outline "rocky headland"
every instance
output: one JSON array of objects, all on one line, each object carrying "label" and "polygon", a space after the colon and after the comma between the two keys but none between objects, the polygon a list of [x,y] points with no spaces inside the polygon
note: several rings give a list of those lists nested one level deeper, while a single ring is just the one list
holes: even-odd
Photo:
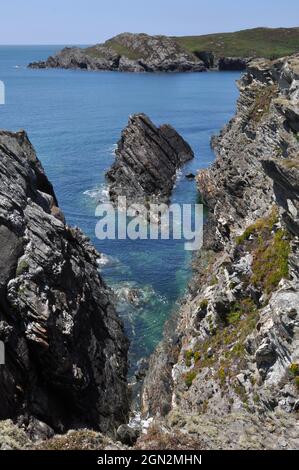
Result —
[{"label": "rocky headland", "polygon": [[116,157],[115,162],[112,167],[107,173],[110,199],[116,203],[119,196],[125,196],[128,203],[168,203],[176,178],[177,170],[194,157],[192,149],[173,127],[167,124],[156,127],[146,114],[137,114],[130,117],[128,125],[123,131],[115,153]]},{"label": "rocky headland", "polygon": [[42,61],[29,64],[29,68],[52,68],[94,70],[104,70],[128,72],[201,72],[206,70],[204,63],[195,55],[182,47],[172,38],[164,36],[152,36],[145,34],[123,33],[105,42],[105,43],[86,48],[73,47],[64,49],[54,56],[50,56],[46,61]]},{"label": "rocky headland", "polygon": [[[129,404],[126,379],[128,342],[111,300],[111,294],[98,272],[99,255],[81,231],[66,224],[51,185],[25,132],[15,133],[0,131],[0,239],[1,245],[0,268],[0,339],[5,345],[5,365],[0,365],[0,420],[14,420],[0,423],[0,448],[13,448],[24,445],[28,439],[44,439],[71,429],[89,428],[111,434],[128,419]],[[16,422],[20,428],[13,427]]]},{"label": "rocky headland", "polygon": [[169,37],[160,35],[156,36],[145,34],[122,33],[110,39],[104,43],[85,48],[73,47],[68,47],[45,60],[32,63],[28,66],[33,69],[54,68],[90,70],[104,70],[130,72],[201,72],[210,69],[225,71],[232,70],[245,70],[250,58],[262,57],[269,58],[277,58],[293,54],[299,49],[298,28],[255,28],[231,33],[221,33],[198,36]]},{"label": "rocky headland", "polygon": [[209,218],[205,227],[204,248],[194,260],[194,275],[187,295],[177,315],[173,317],[166,328],[164,338],[152,357],[143,389],[143,416],[153,421],[149,432],[139,440],[138,447],[158,448],[174,445],[180,437],[192,447],[196,445],[210,449],[293,449],[299,447],[298,411],[299,407],[299,224],[299,107],[299,56],[295,55],[277,61],[255,60],[249,63],[247,71],[238,83],[240,92],[236,115],[220,134],[211,140],[217,159],[210,169],[201,171],[197,177],[199,193],[209,210]]}]

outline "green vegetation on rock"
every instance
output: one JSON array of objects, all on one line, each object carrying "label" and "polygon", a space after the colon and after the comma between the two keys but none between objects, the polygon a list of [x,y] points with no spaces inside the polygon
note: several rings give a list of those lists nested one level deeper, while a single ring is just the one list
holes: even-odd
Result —
[{"label": "green vegetation on rock", "polygon": [[236,241],[237,245],[240,245],[250,238],[251,235],[263,233],[264,231],[271,232],[276,224],[277,224],[279,219],[278,216],[278,212],[276,207],[274,206],[271,211],[269,215],[269,216],[259,219],[253,224],[246,228],[244,232],[241,236],[237,237]]},{"label": "green vegetation on rock", "polygon": [[104,44],[110,47],[118,54],[121,56],[124,56],[131,60],[137,60],[143,58],[143,53],[129,48],[120,43],[116,40],[112,39],[108,41]]},{"label": "green vegetation on rock", "polygon": [[[250,281],[255,287],[259,287],[267,294],[271,293],[277,286],[282,278],[288,278],[289,271],[288,266],[288,260],[290,252],[290,242],[288,233],[283,228],[279,229],[274,232],[274,228],[279,219],[277,209],[274,207],[268,217],[260,219],[254,224],[248,227],[241,236],[237,237],[236,242],[239,246],[245,243],[252,244],[246,248],[252,253],[253,258],[252,267],[253,274]],[[248,241],[252,235],[255,239],[251,242]]]}]

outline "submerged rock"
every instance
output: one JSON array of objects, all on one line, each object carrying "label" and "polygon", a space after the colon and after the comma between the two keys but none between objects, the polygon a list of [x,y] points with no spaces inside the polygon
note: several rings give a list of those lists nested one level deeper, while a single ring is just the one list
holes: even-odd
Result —
[{"label": "submerged rock", "polygon": [[0,240],[1,244],[0,265],[0,340],[5,342],[6,364],[0,367],[0,419],[23,417],[22,423],[34,437],[51,433],[51,427],[56,432],[63,432],[73,427],[87,426],[104,431],[109,431],[125,422],[128,411],[128,403],[126,377],[128,344],[120,321],[111,302],[109,290],[98,273],[98,254],[85,235],[77,228],[72,228],[65,224],[63,215],[58,206],[54,192],[32,147],[25,132],[15,133],[0,131],[0,175],[1,187],[0,210]]},{"label": "submerged rock", "polygon": [[109,183],[109,192],[111,200],[116,203],[118,196],[126,196],[129,202],[168,202],[175,182],[177,170],[188,161],[194,158],[193,151],[181,136],[169,125],[162,125],[158,129],[145,114],[137,114],[129,118],[128,126],[124,129],[116,151],[116,161],[106,175]]}]

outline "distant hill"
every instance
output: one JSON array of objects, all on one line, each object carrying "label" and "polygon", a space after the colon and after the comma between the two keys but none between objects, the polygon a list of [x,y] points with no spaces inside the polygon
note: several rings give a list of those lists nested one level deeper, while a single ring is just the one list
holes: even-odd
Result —
[{"label": "distant hill", "polygon": [[222,70],[245,70],[250,57],[261,57],[274,59],[292,54],[299,51],[299,28],[281,29],[257,28],[233,33],[223,33],[200,36],[170,37],[164,36],[152,36],[142,33],[122,33],[108,40],[104,43],[85,48],[74,47],[65,49],[45,60],[29,64],[30,68],[57,68],[95,70],[105,70],[133,72],[201,72],[211,68]]},{"label": "distant hill", "polygon": [[194,53],[202,51],[212,51],[218,57],[254,57],[277,58],[292,54],[299,51],[299,28],[279,28],[275,29],[267,28],[256,28],[230,33],[221,33],[198,36],[194,36],[174,37],[179,44],[190,52]]}]

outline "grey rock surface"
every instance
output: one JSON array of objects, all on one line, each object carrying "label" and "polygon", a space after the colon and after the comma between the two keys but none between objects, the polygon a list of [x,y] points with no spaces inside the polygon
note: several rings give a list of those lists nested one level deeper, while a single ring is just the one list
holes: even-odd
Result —
[{"label": "grey rock surface", "polygon": [[249,61],[249,59],[242,58],[236,57],[220,57],[218,60],[218,67],[220,71],[241,71],[246,70],[247,64]]},{"label": "grey rock surface", "polygon": [[157,128],[145,114],[137,114],[130,117],[128,125],[123,131],[116,150],[116,161],[106,175],[109,185],[109,191],[110,197],[113,202],[117,201],[118,196],[126,196],[129,202],[168,202],[176,179],[176,173],[179,168],[194,157],[193,151],[180,135],[169,125],[163,125]]}]

